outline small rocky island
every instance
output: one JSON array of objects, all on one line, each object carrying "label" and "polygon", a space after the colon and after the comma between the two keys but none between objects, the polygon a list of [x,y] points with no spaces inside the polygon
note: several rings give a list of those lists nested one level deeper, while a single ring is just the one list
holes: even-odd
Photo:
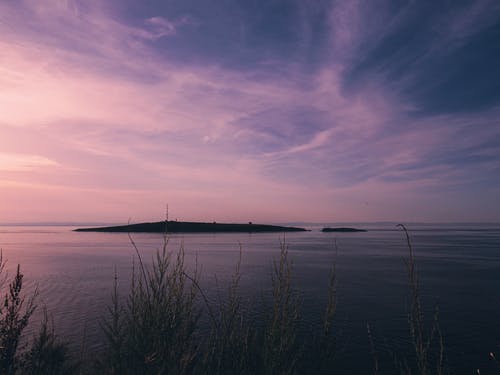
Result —
[{"label": "small rocky island", "polygon": [[217,223],[170,221],[155,222],[132,224],[119,226],[97,227],[75,229],[75,231],[82,232],[119,232],[132,233],[136,232],[151,233],[204,233],[235,232],[243,233],[272,232],[296,232],[307,231],[303,228],[282,226],[249,223],[247,224]]},{"label": "small rocky island", "polygon": [[322,232],[367,232],[367,230],[363,229],[352,228],[346,227],[338,227],[334,228],[328,227],[326,227],[322,229]]}]

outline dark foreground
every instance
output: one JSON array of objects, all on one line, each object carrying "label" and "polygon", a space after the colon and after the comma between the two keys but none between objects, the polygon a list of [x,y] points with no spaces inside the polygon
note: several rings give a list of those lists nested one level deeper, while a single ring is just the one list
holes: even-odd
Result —
[{"label": "dark foreground", "polygon": [[161,221],[159,222],[132,224],[120,226],[98,227],[92,228],[79,228],[74,231],[87,232],[125,232],[132,233],[136,232],[151,233],[211,233],[224,232],[233,233],[238,232],[242,233],[281,232],[294,232],[307,231],[303,228],[268,225],[247,223],[249,224],[215,223],[170,221]]},{"label": "dark foreground", "polygon": [[[172,373],[213,374],[271,374],[290,373],[278,363],[290,364],[295,374],[411,374],[424,374],[417,368],[422,361],[426,375],[449,374],[500,374],[500,368],[489,352],[498,357],[499,329],[493,318],[498,315],[498,230],[479,231],[470,225],[466,231],[438,230],[424,226],[425,230],[415,228],[415,242],[421,274],[423,303],[412,303],[414,287],[409,285],[411,266],[400,234],[370,228],[369,233],[342,233],[300,232],[287,234],[294,263],[291,282],[284,261],[273,251],[276,234],[244,235],[240,286],[236,264],[239,233],[219,235],[178,235],[169,237],[169,248],[181,249],[185,241],[189,249],[184,270],[177,267],[177,253],[171,254],[167,274],[163,263],[154,261],[162,234],[138,234],[133,236],[145,260],[144,273],[135,256],[135,265],[120,233],[70,233],[69,228],[57,229],[57,243],[51,227],[47,235],[33,234],[35,242],[26,240],[28,235],[20,228],[10,237],[0,229],[1,246],[14,244],[25,238],[26,243],[9,253],[10,266],[21,262],[27,274],[24,308],[29,300],[31,280],[36,280],[41,290],[38,309],[23,336],[27,345],[21,344],[14,359],[9,356],[13,336],[19,329],[2,331],[0,349],[8,362],[19,368],[15,373],[130,374],[157,374],[172,369]],[[55,331],[70,348],[66,358],[50,328],[36,337],[44,303],[52,298],[58,305],[49,306],[49,319],[54,312]],[[330,298],[328,272],[333,261],[339,273],[339,310],[330,326],[327,303]],[[424,341],[435,338],[429,348],[416,343],[409,328],[409,314],[413,313],[413,326],[418,330],[419,309],[425,316]],[[10,292],[11,270],[0,295],[15,299],[8,307],[19,306],[15,284]],[[11,309],[2,308],[0,328],[16,321],[22,325],[25,319],[12,319]],[[88,320],[98,321],[94,329],[83,328],[70,314],[76,311]],[[72,367],[75,361],[80,367],[70,371],[49,371],[44,363],[53,367]],[[113,274],[118,282],[119,299],[111,299]],[[444,365],[438,372],[440,353],[440,331],[443,337]],[[49,276],[42,278],[30,259],[35,259]],[[194,292],[194,306],[181,296],[182,283],[188,298]],[[57,262],[64,276],[52,282]],[[179,361],[179,349],[186,369],[173,368]],[[196,277],[196,263],[203,266],[201,278]],[[75,297],[65,299],[60,287]],[[285,292],[296,289],[299,300]],[[398,368],[398,362],[409,365],[405,371]],[[200,289],[188,278],[185,274],[197,280]],[[282,342],[273,342],[276,337],[287,338]],[[227,242],[237,249],[228,252]],[[435,316],[436,303],[439,307],[439,317]],[[331,351],[337,341],[339,350]],[[45,260],[37,255],[46,252]],[[435,321],[442,323],[437,331]],[[421,360],[416,362],[416,349]],[[78,282],[72,283],[68,273]],[[74,268],[68,259],[75,259]],[[299,303],[284,305],[291,300]],[[61,306],[74,304],[71,309]],[[135,283],[128,281],[135,275]]]}]

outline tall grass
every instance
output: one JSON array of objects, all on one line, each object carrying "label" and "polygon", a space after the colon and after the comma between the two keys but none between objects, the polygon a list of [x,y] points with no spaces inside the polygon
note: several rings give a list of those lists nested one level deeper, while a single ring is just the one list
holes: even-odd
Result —
[{"label": "tall grass", "polygon": [[227,296],[220,297],[215,314],[207,301],[206,308],[210,308],[212,315],[210,334],[204,344],[204,348],[200,365],[198,369],[198,373],[213,374],[250,374],[254,373],[255,363],[255,359],[253,355],[255,342],[254,330],[255,328],[248,317],[242,309],[242,298],[239,292],[241,257],[242,252],[240,244],[240,254],[230,283],[227,289]]},{"label": "tall grass", "polygon": [[46,311],[38,333],[34,335],[31,341],[20,348],[21,336],[37,306],[36,302],[38,293],[36,289],[32,295],[26,297],[23,292],[23,276],[19,264],[13,278],[6,288],[7,276],[5,272],[6,263],[0,250],[0,288],[4,293],[3,302],[0,306],[0,374],[4,375],[23,374],[32,374],[59,375],[75,373],[78,367],[68,356],[67,346],[60,342],[54,331],[53,326],[49,324],[49,320]]},{"label": "tall grass", "polygon": [[300,307],[301,303],[299,295],[292,285],[292,265],[288,255],[288,249],[286,243],[282,242],[280,248],[280,259],[273,262],[273,271],[271,276],[272,294],[272,303],[271,310],[267,313],[264,330],[262,333],[262,348],[261,367],[258,373],[267,374],[277,374],[290,375],[296,373],[297,367],[302,355],[302,349],[297,341],[298,327],[300,320]]},{"label": "tall grass", "polygon": [[[2,304],[0,307],[0,373],[5,374],[14,374],[18,367],[17,351],[21,335],[35,309],[35,302],[36,294],[26,300],[22,293],[23,277],[18,264],[16,273],[13,279],[9,285]],[[5,263],[0,255],[0,271],[4,272]]]},{"label": "tall grass", "polygon": [[[216,304],[210,303],[199,283],[199,275],[195,268],[194,274],[188,274],[184,262],[184,252],[182,248],[175,254],[167,251],[167,240],[161,251],[157,252],[150,266],[145,265],[133,241],[139,259],[138,270],[134,272],[126,304],[121,304],[117,289],[117,277],[107,317],[102,324],[107,343],[105,355],[98,368],[101,373],[114,374],[267,374],[272,375],[309,373],[310,368],[304,363],[313,364],[318,369],[317,373],[327,373],[334,355],[332,321],[335,310],[336,280],[333,270],[330,279],[328,303],[326,307],[322,334],[307,342],[308,348],[298,340],[299,333],[301,300],[299,293],[292,285],[292,264],[289,258],[287,244],[281,243],[279,258],[272,263],[270,305],[265,311],[263,321],[251,320],[252,306],[242,309],[242,298],[239,289],[240,277],[241,253],[225,295],[220,297]],[[202,309],[207,315],[210,328],[205,338],[201,335],[198,322]]]},{"label": "tall grass", "polygon": [[[408,356],[396,355],[394,360],[396,369],[403,375],[442,375],[444,372],[444,345],[439,323],[439,310],[436,305],[430,324],[430,329],[427,328],[426,321],[428,325],[430,320],[425,317],[415,256],[409,233],[406,227],[401,224],[397,225],[404,232],[408,253],[407,257],[403,259],[407,276],[407,282],[409,293],[409,299],[407,316],[412,355]],[[373,361],[373,372],[376,375],[380,372],[378,354],[375,349],[374,341],[370,325],[367,328],[369,341],[371,349]]]},{"label": "tall grass", "polygon": [[[107,341],[106,359],[100,363],[100,373],[115,374],[191,374],[194,370],[198,353],[198,344],[195,338],[200,312],[196,304],[197,290],[194,284],[188,279],[184,262],[184,252],[182,246],[176,255],[166,250],[169,241],[165,241],[162,250],[156,253],[150,267],[144,264],[138,251],[139,269],[133,273],[131,286],[126,304],[120,305],[115,278],[115,286],[108,317],[102,325]],[[199,276],[195,273],[193,281]]]},{"label": "tall grass", "polygon": [[71,358],[67,344],[59,340],[55,332],[53,324],[49,319],[47,311],[45,310],[43,319],[38,333],[33,338],[30,348],[21,355],[19,363],[19,373],[29,375],[47,374],[48,375],[65,375],[76,374],[79,369],[79,365]]},{"label": "tall grass", "polygon": [[409,328],[414,350],[415,367],[414,371],[407,370],[408,374],[415,373],[421,375],[428,375],[432,374],[441,375],[443,372],[443,366],[444,346],[439,324],[439,310],[436,306],[432,319],[431,329],[428,332],[426,329],[419,282],[413,248],[407,228],[403,224],[398,225],[404,232],[408,249],[408,257],[405,261],[410,292],[410,299],[408,316]]},{"label": "tall grass", "polygon": [[334,367],[337,354],[337,333],[334,328],[334,322],[337,306],[337,279],[336,266],[335,263],[331,266],[328,282],[327,301],[321,323],[321,328],[318,333],[314,331],[313,335],[309,344],[309,349],[304,356],[304,360],[301,366],[301,372],[322,375],[331,374]]}]

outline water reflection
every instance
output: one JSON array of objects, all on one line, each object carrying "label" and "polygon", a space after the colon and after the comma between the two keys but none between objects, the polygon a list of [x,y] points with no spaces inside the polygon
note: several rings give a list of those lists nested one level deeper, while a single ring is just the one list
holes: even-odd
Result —
[{"label": "water reflection", "polygon": [[[392,226],[380,226],[365,233],[322,233],[317,230],[304,233],[286,233],[286,241],[294,264],[295,282],[303,295],[304,331],[318,323],[326,301],[328,274],[333,262],[337,264],[339,296],[337,323],[343,351],[339,359],[339,365],[361,373],[370,371],[371,359],[366,327],[369,321],[381,351],[396,351],[404,346],[408,337],[406,306],[407,294],[405,269],[402,260],[406,253],[403,235]],[[112,233],[74,233],[67,227],[0,227],[0,244],[12,274],[15,265],[21,263],[27,288],[33,290],[36,284],[40,292],[40,302],[53,314],[58,333],[77,347],[82,345],[82,336],[89,351],[98,351],[101,341],[99,321],[109,300],[115,269],[119,278],[119,291],[125,296],[129,284],[135,253],[126,234]],[[500,230],[477,226],[440,228],[433,226],[410,227],[415,248],[427,312],[431,314],[435,303],[439,304],[449,364],[460,373],[469,373],[486,362],[490,351],[499,350],[500,328],[492,319],[500,310]],[[241,292],[248,307],[258,311],[263,295],[269,289],[272,259],[278,257],[281,235],[273,233],[255,234],[176,234],[169,237],[169,249],[185,248],[187,266],[193,267],[196,261],[202,268],[201,283],[211,301],[217,298],[217,285],[222,288],[232,275],[242,247]],[[134,234],[134,239],[145,261],[149,261],[156,250],[162,247],[163,236],[154,234]],[[41,318],[40,310],[34,321]]]}]

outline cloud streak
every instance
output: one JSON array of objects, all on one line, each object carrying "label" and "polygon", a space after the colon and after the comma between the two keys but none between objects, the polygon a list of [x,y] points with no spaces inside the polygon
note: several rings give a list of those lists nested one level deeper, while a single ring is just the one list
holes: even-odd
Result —
[{"label": "cloud streak", "polygon": [[[189,219],[246,220],[282,221],[291,220],[500,220],[489,207],[499,183],[500,103],[489,87],[464,85],[440,68],[457,56],[469,56],[455,62],[455,72],[461,72],[474,57],[472,41],[491,34],[499,13],[494,3],[478,2],[455,9],[421,7],[412,3],[401,8],[389,1],[377,9],[351,2],[320,3],[308,10],[294,3],[267,28],[258,28],[270,15],[238,3],[222,13],[217,25],[177,3],[177,8],[148,8],[134,18],[124,13],[121,3],[53,1],[43,3],[23,1],[19,7],[7,2],[0,4],[0,86],[0,171],[0,190],[4,208],[0,221],[24,220],[30,209],[16,210],[11,202],[35,195],[39,206],[32,208],[42,220],[75,220],[66,203],[78,193],[84,220],[113,220],[133,216],[144,220],[163,213],[159,208],[168,202]],[[196,42],[219,33],[222,26],[228,29],[219,41],[234,49],[219,46],[217,60]],[[448,86],[480,93],[482,97],[455,110],[455,93],[442,91]],[[307,52],[307,57],[275,53],[286,45]],[[462,201],[473,199],[478,210],[472,214]],[[239,33],[231,33],[235,19],[240,21]],[[43,204],[64,196],[60,204]],[[446,214],[450,201],[458,207]],[[133,200],[144,200],[144,205],[129,203]],[[250,63],[237,63],[250,55]],[[301,33],[288,32],[298,25]],[[435,98],[448,94],[449,100]]]}]

